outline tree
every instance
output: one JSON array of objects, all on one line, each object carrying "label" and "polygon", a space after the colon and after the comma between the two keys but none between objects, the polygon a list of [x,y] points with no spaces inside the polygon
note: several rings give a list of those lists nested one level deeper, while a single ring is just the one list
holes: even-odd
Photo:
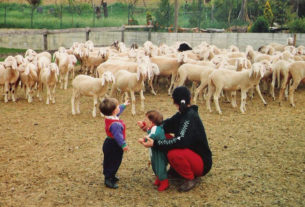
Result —
[{"label": "tree", "polygon": [[271,11],[271,7],[269,1],[270,0],[267,0],[265,4],[264,12],[264,16],[265,18],[268,22],[270,26],[272,26],[273,20],[274,19],[272,9]]},{"label": "tree", "polygon": [[161,0],[159,4],[158,3],[158,8],[155,13],[156,19],[156,20],[160,26],[164,26],[168,27],[173,23],[174,19],[174,6],[169,3],[169,0]]},{"label": "tree", "polygon": [[202,19],[202,13],[203,9],[202,0],[194,1],[196,0],[194,0],[191,6],[192,14],[192,15],[189,20],[190,26],[194,27],[198,27],[200,30]]},{"label": "tree", "polygon": [[250,30],[252,32],[256,32],[260,33],[265,32],[269,32],[269,26],[268,22],[265,18],[264,16],[260,16],[260,18],[259,16],[253,25]]},{"label": "tree", "polygon": [[240,11],[237,19],[240,20],[246,21],[249,22],[250,20],[248,16],[247,4],[247,0],[242,0],[241,10]]},{"label": "tree", "polygon": [[42,0],[27,0],[27,1],[31,6],[32,7],[31,10],[31,28],[33,28],[33,22],[34,10],[41,4]]},{"label": "tree", "polygon": [[74,24],[74,19],[75,5],[75,0],[70,0],[68,1],[69,5],[69,9],[71,13],[72,21],[72,28]]},{"label": "tree", "polygon": [[288,19],[287,9],[288,7],[288,0],[283,0],[279,1],[274,1],[274,7],[272,8],[276,8],[273,10],[274,20],[274,21],[281,25],[285,24]]}]

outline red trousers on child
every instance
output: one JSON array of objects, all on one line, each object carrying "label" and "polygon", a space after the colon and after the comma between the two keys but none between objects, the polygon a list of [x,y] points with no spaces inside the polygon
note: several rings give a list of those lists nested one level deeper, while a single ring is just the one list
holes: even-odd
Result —
[{"label": "red trousers on child", "polygon": [[191,180],[192,180],[196,177],[202,176],[204,164],[202,158],[196,153],[189,149],[173,149],[169,151],[168,150],[167,157],[171,167],[180,175],[186,179]]}]

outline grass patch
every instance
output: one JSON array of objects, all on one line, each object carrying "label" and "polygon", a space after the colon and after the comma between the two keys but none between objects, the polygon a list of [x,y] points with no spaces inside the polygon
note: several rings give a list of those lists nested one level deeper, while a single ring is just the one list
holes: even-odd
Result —
[{"label": "grass patch", "polygon": [[27,50],[24,49],[20,49],[10,48],[4,48],[0,47],[0,54],[4,54],[17,53],[23,53]]}]

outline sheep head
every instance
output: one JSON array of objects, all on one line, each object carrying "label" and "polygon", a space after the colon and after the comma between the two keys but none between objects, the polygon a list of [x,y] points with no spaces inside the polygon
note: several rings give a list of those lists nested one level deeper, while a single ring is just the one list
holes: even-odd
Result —
[{"label": "sheep head", "polygon": [[187,62],[187,53],[183,52],[180,52],[179,54],[178,52],[177,61],[182,64]]},{"label": "sheep head", "polygon": [[9,56],[4,60],[4,64],[6,68],[10,67],[11,68],[14,70],[18,69],[17,68],[17,62],[15,58],[11,56]]},{"label": "sheep head", "polygon": [[115,81],[115,78],[113,74],[109,71],[105,71],[107,72],[104,72],[101,78],[101,85],[104,86],[106,82],[109,83],[113,82],[112,83],[116,82]]},{"label": "sheep head", "polygon": [[250,70],[249,77],[250,78],[259,79],[263,78],[264,75],[266,71],[266,68],[262,62],[257,62],[259,63],[254,63],[251,68]]},{"label": "sheep head", "polygon": [[138,64],[137,71],[137,80],[140,80],[141,76],[145,79],[146,79],[147,75],[149,75],[148,65],[144,63],[140,63],[142,64]]},{"label": "sheep head", "polygon": [[55,63],[51,63],[48,65],[48,69],[49,68],[51,72],[55,72],[57,76],[58,74],[59,76],[59,71],[58,67]]}]

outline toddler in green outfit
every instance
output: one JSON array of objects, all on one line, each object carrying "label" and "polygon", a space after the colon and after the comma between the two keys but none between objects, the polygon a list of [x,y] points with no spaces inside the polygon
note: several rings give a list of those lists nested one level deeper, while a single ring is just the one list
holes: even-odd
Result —
[{"label": "toddler in green outfit", "polygon": [[[156,176],[156,181],[155,179],[154,185],[158,186],[158,191],[162,191],[166,190],[169,186],[169,184],[167,176],[167,169],[166,169],[168,162],[167,157],[165,152],[159,150],[152,147],[151,149],[151,153],[150,155],[152,168]],[[146,112],[144,121],[138,121],[137,123],[139,127],[143,129],[145,127],[147,130],[148,136],[146,137],[149,137],[155,140],[162,140],[166,139],[164,130],[162,126],[163,118],[162,114],[157,111],[153,110]]]}]

